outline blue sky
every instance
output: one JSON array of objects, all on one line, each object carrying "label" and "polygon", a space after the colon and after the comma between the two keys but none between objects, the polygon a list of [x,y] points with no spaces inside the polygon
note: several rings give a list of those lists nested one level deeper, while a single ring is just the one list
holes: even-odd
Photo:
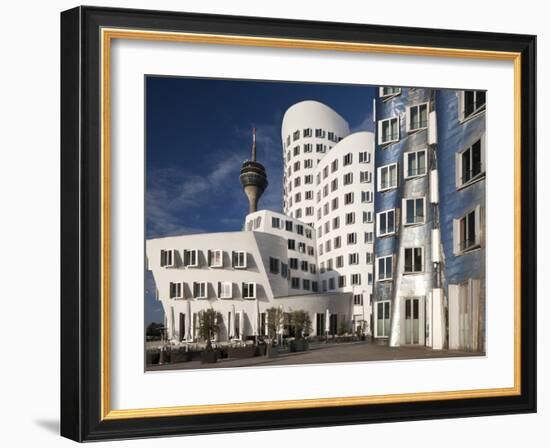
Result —
[{"label": "blue sky", "polygon": [[[317,100],[331,107],[346,119],[353,131],[373,130],[372,109],[375,88],[370,86],[189,78],[149,76],[146,81],[146,237],[151,238],[171,235],[240,230],[247,211],[247,201],[239,183],[239,173],[242,162],[250,156],[252,127],[257,127],[257,159],[267,170],[269,185],[259,203],[259,208],[281,211],[282,199],[282,173],[283,167],[280,128],[284,113],[291,105],[304,100]],[[146,321],[163,321],[162,307],[153,298],[155,289],[151,275],[146,275]]]}]

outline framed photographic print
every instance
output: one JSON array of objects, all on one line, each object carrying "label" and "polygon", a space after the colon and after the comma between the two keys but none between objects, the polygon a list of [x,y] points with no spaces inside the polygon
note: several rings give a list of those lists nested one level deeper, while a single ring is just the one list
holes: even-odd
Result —
[{"label": "framed photographic print", "polygon": [[103,8],[79,7],[61,14],[62,322],[61,433],[79,441],[531,412],[536,410],[536,318],[535,36]]}]

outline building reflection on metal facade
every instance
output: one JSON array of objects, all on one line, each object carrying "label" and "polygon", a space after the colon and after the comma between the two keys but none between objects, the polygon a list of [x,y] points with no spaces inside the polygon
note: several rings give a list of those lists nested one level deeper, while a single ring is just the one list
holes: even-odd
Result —
[{"label": "building reflection on metal facade", "polygon": [[374,337],[387,338],[391,346],[425,344],[436,349],[446,348],[484,351],[484,268],[483,215],[485,191],[484,125],[485,93],[430,89],[381,87],[375,100],[376,142],[376,196],[375,282],[373,307]]}]

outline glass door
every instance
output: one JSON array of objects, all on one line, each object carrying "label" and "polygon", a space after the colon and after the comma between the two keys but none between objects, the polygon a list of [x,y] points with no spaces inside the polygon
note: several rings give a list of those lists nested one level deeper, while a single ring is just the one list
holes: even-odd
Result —
[{"label": "glass door", "polygon": [[376,326],[375,333],[376,337],[389,337],[390,329],[390,315],[391,301],[381,301],[376,303]]},{"label": "glass door", "polygon": [[420,344],[420,321],[419,316],[420,302],[420,298],[405,298],[405,344]]}]

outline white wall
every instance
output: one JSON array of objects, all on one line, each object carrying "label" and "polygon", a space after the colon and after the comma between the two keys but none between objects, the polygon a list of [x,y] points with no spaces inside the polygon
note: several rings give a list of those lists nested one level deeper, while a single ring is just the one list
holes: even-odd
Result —
[{"label": "white wall", "polygon": [[[2,194],[2,219],[0,223],[3,256],[1,260],[3,313],[4,361],[0,370],[1,418],[4,423],[0,439],[4,445],[75,446],[72,442],[58,437],[59,357],[59,217],[59,11],[77,5],[75,1],[55,0],[48,2],[4,2],[2,13],[4,20],[1,30],[3,61],[0,77],[2,93],[0,116],[2,124],[2,150],[0,154],[0,190]],[[528,0],[521,2],[484,2],[466,0],[450,11],[447,3],[436,1],[418,1],[413,9],[405,0],[395,0],[390,7],[384,2],[363,3],[351,0],[332,2],[301,2],[282,0],[276,2],[204,0],[113,1],[109,0],[87,0],[87,4],[96,5],[162,9],[335,21],[350,21],[367,23],[538,34],[539,124],[539,228],[548,223],[548,199],[542,196],[550,187],[550,176],[542,176],[541,167],[550,163],[550,158],[542,149],[547,132],[542,124],[550,121],[550,115],[545,107],[550,100],[545,82],[548,77],[548,11],[544,12],[544,3]],[[550,393],[547,379],[540,389],[539,414],[385,424],[193,437],[184,441],[195,447],[223,446],[227,448],[253,446],[272,447],[309,445],[324,446],[394,446],[462,448],[466,446],[496,446],[500,447],[543,446],[548,439]],[[543,290],[543,279],[550,277],[547,260],[543,267],[542,252],[550,252],[550,236],[539,234],[539,377],[542,382],[547,378],[549,331],[542,329],[542,319],[549,320],[548,306],[543,307],[542,298],[549,295],[548,287]],[[22,335],[30,335],[33,359],[27,356],[17,358],[12,353]],[[150,440],[114,443],[97,443],[96,447],[151,446]],[[156,447],[180,446],[184,440],[180,438],[155,439]],[[29,250],[38,255],[39,270],[29,266]],[[22,298],[23,285],[38,293]],[[23,312],[27,326],[23,327],[19,318]]]}]

